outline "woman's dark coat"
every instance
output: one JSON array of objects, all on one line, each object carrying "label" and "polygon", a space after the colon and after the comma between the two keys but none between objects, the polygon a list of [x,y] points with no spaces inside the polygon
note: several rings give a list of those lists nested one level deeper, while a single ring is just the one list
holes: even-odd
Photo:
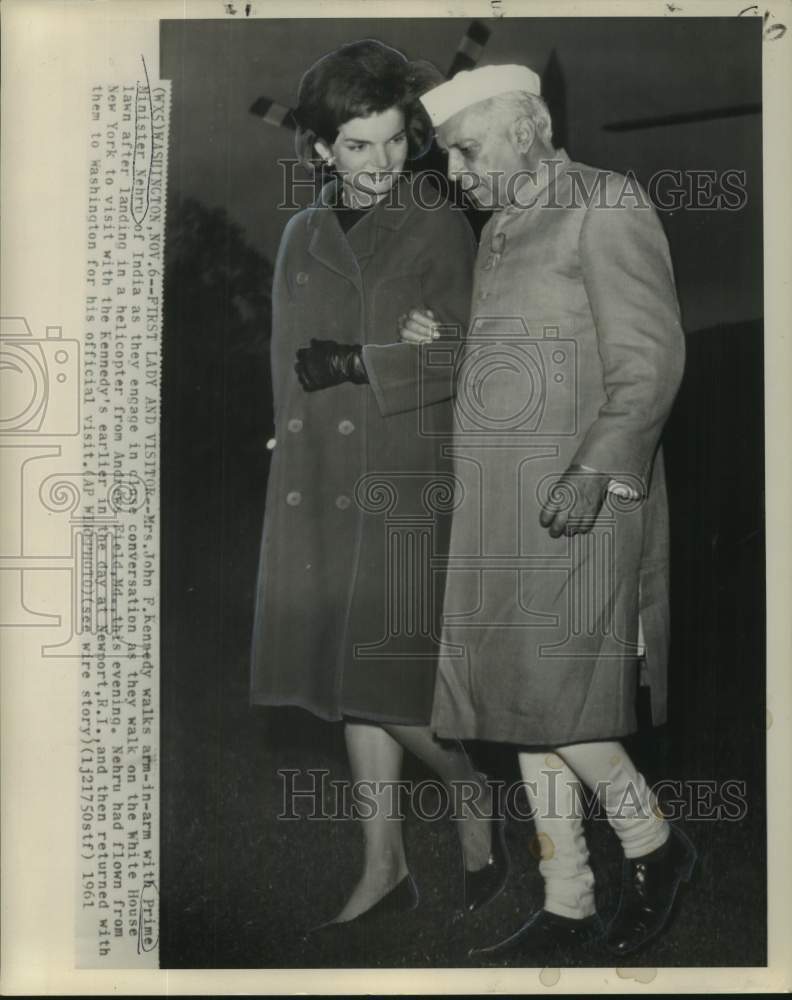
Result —
[{"label": "woman's dark coat", "polygon": [[[299,705],[328,720],[347,716],[423,725],[430,719],[439,641],[442,579],[429,573],[430,547],[442,548],[450,500],[450,471],[440,454],[450,432],[452,383],[449,364],[431,365],[426,351],[398,341],[398,318],[413,307],[430,307],[442,323],[454,325],[457,343],[467,322],[475,246],[465,215],[445,204],[431,209],[437,193],[402,178],[397,197],[384,199],[344,235],[334,211],[335,183],[325,187],[316,205],[293,216],[284,232],[276,264],[273,291],[272,373],[274,390],[276,441],[268,486],[253,639],[251,701],[257,705]],[[361,344],[371,385],[346,384],[313,393],[303,392],[294,372],[295,352],[313,337]]]}]

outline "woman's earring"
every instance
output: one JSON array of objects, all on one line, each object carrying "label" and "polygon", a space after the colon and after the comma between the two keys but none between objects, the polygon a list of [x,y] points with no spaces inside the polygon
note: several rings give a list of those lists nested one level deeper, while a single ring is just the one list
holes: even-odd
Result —
[{"label": "woman's earring", "polygon": [[335,159],[330,150],[323,142],[320,141],[315,143],[314,148],[326,166],[331,167],[335,164]]}]

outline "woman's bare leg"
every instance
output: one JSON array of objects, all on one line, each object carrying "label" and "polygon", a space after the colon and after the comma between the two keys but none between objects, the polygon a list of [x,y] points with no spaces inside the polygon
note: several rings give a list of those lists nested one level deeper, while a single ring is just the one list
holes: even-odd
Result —
[{"label": "woman's bare leg", "polygon": [[458,802],[457,829],[467,870],[475,871],[487,865],[491,849],[491,799],[489,790],[473,767],[462,745],[457,742],[444,744],[437,741],[428,727],[385,724],[381,726],[362,722],[346,722],[345,735],[353,787],[364,786],[366,801],[361,820],[364,836],[364,868],[360,879],[334,922],[346,922],[366,912],[403,879],[408,872],[402,837],[402,822],[398,815],[397,783],[401,776],[404,747],[410,751],[437,774],[450,790],[452,807]]},{"label": "woman's bare leg", "polygon": [[336,923],[353,919],[372,907],[407,875],[407,866],[402,838],[402,821],[397,816],[398,798],[396,784],[401,774],[403,755],[402,746],[380,726],[361,722],[346,722],[345,737],[350,764],[353,789],[365,783],[365,801],[361,820],[364,837],[364,868],[361,877],[343,908],[335,918]]},{"label": "woman's bare leg", "polygon": [[438,741],[428,727],[384,724],[384,728],[400,745],[408,750],[435,772],[449,789],[452,810],[458,817],[456,826],[462,849],[466,868],[472,872],[482,868],[487,864],[491,850],[491,829],[489,818],[492,814],[491,791],[475,769],[460,741]]}]

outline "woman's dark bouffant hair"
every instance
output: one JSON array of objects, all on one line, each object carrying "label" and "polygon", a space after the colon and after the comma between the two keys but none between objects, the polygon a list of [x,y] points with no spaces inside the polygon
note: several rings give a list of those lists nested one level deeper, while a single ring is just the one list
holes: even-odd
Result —
[{"label": "woman's dark bouffant hair", "polygon": [[399,51],[373,39],[366,39],[344,45],[318,60],[303,76],[298,90],[298,106],[294,114],[297,123],[296,148],[298,156],[304,161],[316,165],[319,161],[313,145],[319,138],[332,147],[342,125],[348,121],[397,107],[404,113],[410,159],[421,156],[431,144],[432,132],[431,123],[419,100],[420,95],[442,82],[444,78],[432,64],[424,61],[410,61]]}]

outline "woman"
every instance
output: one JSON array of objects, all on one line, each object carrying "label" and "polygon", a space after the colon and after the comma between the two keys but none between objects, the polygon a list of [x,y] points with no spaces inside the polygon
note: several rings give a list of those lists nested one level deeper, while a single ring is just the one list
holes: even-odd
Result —
[{"label": "woman", "polygon": [[[272,368],[277,442],[269,479],[253,644],[252,703],[301,706],[327,720],[343,720],[353,782],[376,782],[374,815],[363,819],[365,851],[363,873],[333,925],[415,906],[418,894],[407,867],[399,821],[388,818],[392,782],[399,779],[404,747],[430,766],[452,791],[464,782],[477,793],[479,810],[489,810],[490,792],[458,743],[439,744],[429,729],[439,640],[440,581],[429,573],[430,550],[441,551],[454,489],[440,451],[451,427],[449,365],[432,366],[420,349],[399,339],[399,321],[414,305],[428,307],[437,323],[465,329],[475,246],[466,219],[424,186],[416,188],[402,172],[407,160],[429,146],[430,127],[416,98],[437,80],[437,72],[376,41],[366,40],[347,45],[319,60],[302,78],[297,111],[299,152],[335,171],[315,205],[295,215],[286,226],[277,258],[273,290]],[[477,909],[501,890],[508,865],[500,825],[492,838],[489,821],[466,804],[456,822],[464,857],[466,910]]]}]

